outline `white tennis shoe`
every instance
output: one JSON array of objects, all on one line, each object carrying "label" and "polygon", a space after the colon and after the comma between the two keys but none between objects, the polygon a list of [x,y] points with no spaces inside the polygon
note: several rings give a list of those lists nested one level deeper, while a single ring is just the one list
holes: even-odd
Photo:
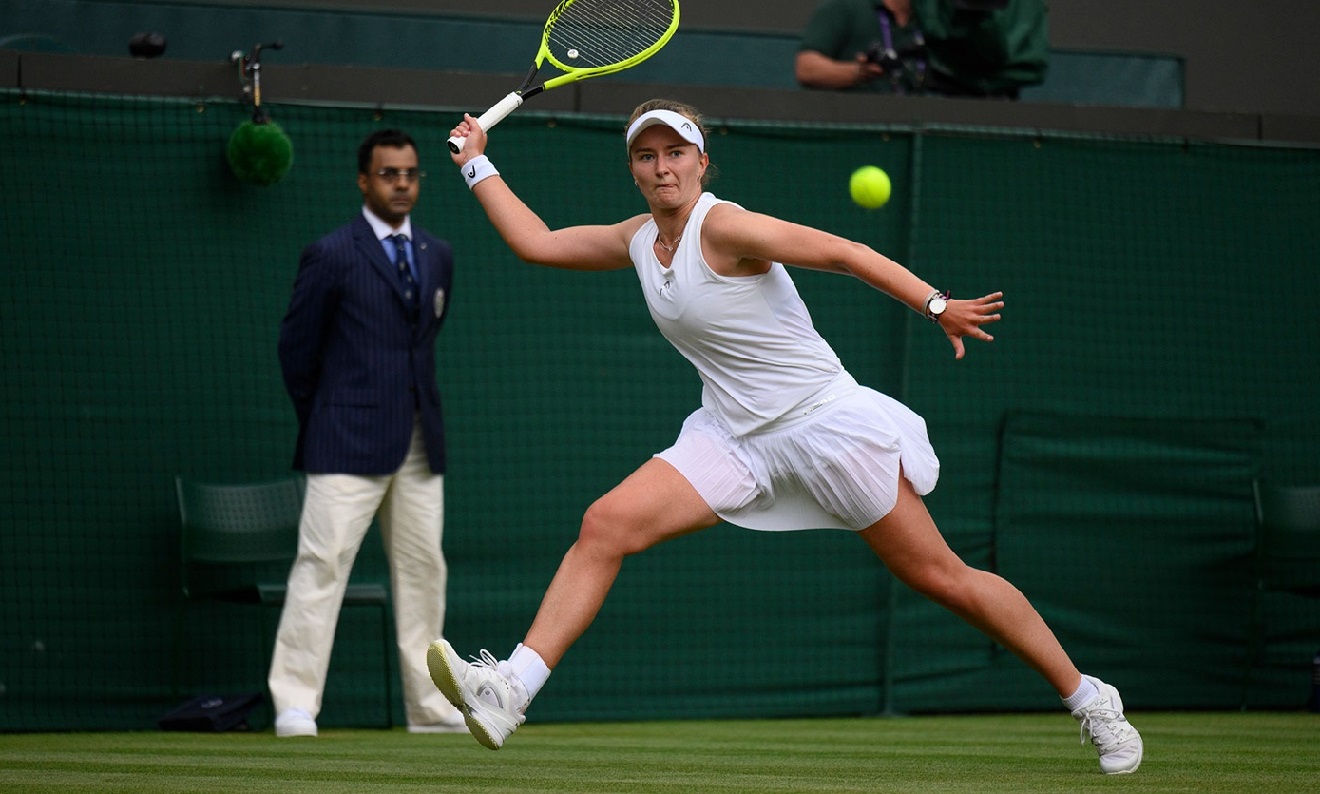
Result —
[{"label": "white tennis shoe", "polygon": [[1138,731],[1128,722],[1124,714],[1122,701],[1116,688],[1090,676],[1082,676],[1098,689],[1098,695],[1071,713],[1080,723],[1081,744],[1085,744],[1088,736],[1098,753],[1101,769],[1106,774],[1124,774],[1134,772],[1141,763],[1143,754],[1143,743]]},{"label": "white tennis shoe", "polygon": [[317,726],[315,720],[307,711],[299,709],[285,709],[279,713],[275,721],[275,730],[276,736],[281,738],[298,737],[317,737]]},{"label": "white tennis shoe", "polygon": [[433,682],[450,703],[462,712],[470,732],[483,745],[493,750],[499,750],[505,741],[524,721],[529,698],[525,687],[509,668],[508,662],[498,661],[485,649],[471,663],[463,661],[445,639],[438,639],[429,646],[427,657],[428,667]]}]

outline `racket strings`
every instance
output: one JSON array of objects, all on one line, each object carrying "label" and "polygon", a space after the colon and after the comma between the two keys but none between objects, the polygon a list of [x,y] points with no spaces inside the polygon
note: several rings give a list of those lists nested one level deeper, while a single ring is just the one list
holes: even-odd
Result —
[{"label": "racket strings", "polygon": [[548,28],[546,42],[550,57],[562,69],[585,69],[612,66],[639,55],[663,40],[673,24],[675,11],[673,0],[575,0],[560,7],[560,12]]}]

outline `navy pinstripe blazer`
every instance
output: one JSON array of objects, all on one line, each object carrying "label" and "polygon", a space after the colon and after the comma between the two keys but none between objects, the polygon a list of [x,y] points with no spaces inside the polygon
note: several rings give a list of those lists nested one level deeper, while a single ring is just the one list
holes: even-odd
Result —
[{"label": "navy pinstripe blazer", "polygon": [[414,411],[420,418],[432,472],[445,472],[445,439],[440,396],[435,375],[434,341],[448,310],[453,271],[451,245],[413,225],[413,251],[421,295],[417,312],[411,311],[392,263],[362,215],[303,249],[288,309],[281,326],[278,351],[286,388],[294,405],[299,427],[293,468],[313,473],[382,475],[394,473],[402,463],[411,441]]}]

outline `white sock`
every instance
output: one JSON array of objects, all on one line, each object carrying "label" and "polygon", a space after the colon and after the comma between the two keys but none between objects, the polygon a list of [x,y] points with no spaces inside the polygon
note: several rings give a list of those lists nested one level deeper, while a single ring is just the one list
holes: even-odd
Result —
[{"label": "white sock", "polygon": [[513,673],[522,683],[527,691],[529,703],[545,684],[551,671],[537,652],[520,642],[510,656],[508,662]]},{"label": "white sock", "polygon": [[1064,705],[1071,711],[1075,711],[1099,694],[1097,689],[1090,679],[1083,676],[1080,685],[1074,693],[1066,698],[1062,698]]}]

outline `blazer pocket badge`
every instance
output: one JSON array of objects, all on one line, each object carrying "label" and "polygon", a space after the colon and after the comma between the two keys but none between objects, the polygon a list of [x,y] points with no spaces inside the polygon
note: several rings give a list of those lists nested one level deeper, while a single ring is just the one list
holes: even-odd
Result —
[{"label": "blazer pocket badge", "polygon": [[443,315],[446,295],[444,289],[437,289],[434,295],[434,309],[435,317],[439,318]]}]

